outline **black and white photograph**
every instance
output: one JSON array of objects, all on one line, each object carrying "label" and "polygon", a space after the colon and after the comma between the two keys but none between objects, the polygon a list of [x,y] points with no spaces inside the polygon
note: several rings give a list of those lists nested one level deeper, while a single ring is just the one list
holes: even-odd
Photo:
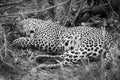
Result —
[{"label": "black and white photograph", "polygon": [[120,80],[120,22],[120,0],[0,0],[0,80]]}]

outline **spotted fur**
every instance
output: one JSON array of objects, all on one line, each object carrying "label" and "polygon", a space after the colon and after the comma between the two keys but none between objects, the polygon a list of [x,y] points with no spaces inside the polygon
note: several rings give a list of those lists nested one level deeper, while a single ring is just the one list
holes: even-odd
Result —
[{"label": "spotted fur", "polygon": [[[31,19],[25,19],[19,22],[18,25],[21,28],[20,31],[21,32],[27,35],[26,36],[25,38],[24,36],[24,38],[25,40],[21,40],[21,38],[15,40],[13,41],[13,45],[23,48],[22,47],[37,49],[39,49],[40,51],[44,51],[50,54],[59,54],[61,50],[62,53],[63,48],[62,48],[60,43],[61,43],[60,39],[62,34],[64,31],[64,27],[52,22],[48,21],[42,21],[44,20],[29,18]],[[29,42],[28,41],[26,42],[26,38],[26,37],[28,38],[30,39]],[[28,43],[29,44],[18,45],[21,44],[23,43]],[[17,42],[20,41],[20,43]],[[23,39],[23,36],[22,38]]]},{"label": "spotted fur", "polygon": [[100,29],[98,29],[90,27],[86,27],[82,26],[83,27],[76,27],[68,29],[63,35],[63,42],[62,44],[64,47],[65,52],[63,52],[65,53],[61,56],[64,57],[64,61],[65,65],[67,63],[76,63],[80,61],[82,59],[89,59],[90,61],[94,61],[98,60],[96,61],[100,60],[100,57],[101,55],[106,53],[107,52],[107,48],[109,48],[112,44],[113,40],[112,42],[112,36],[107,33],[109,32],[105,32],[105,35],[104,33],[103,35],[104,31],[103,31]]},{"label": "spotted fur", "polygon": [[[95,58],[99,59],[101,54],[107,53],[105,52],[107,51],[106,48],[103,46],[108,45],[106,46],[108,49],[112,42],[112,37],[109,33],[104,31],[101,29],[94,28],[89,26],[81,26],[70,28],[66,28],[55,23],[49,21],[45,21],[37,19],[33,19],[29,18],[31,19],[26,19],[19,22],[19,26],[22,26],[22,32],[26,33],[26,37],[17,39],[13,42],[14,44],[20,47],[32,48],[34,47],[38,49],[39,50],[44,51],[50,53],[54,53],[57,55],[58,53],[62,53],[63,54],[59,56],[63,58],[63,63],[67,64],[80,63],[78,62],[82,59],[92,59],[94,60]],[[27,40],[28,39],[30,40]]]}]

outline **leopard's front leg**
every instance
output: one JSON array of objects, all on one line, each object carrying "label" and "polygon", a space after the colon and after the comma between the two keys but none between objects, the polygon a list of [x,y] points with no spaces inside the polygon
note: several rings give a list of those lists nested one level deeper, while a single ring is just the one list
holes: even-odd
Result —
[{"label": "leopard's front leg", "polygon": [[25,49],[30,47],[31,38],[27,37],[22,37],[15,39],[12,44],[13,46],[14,47],[20,49]]}]

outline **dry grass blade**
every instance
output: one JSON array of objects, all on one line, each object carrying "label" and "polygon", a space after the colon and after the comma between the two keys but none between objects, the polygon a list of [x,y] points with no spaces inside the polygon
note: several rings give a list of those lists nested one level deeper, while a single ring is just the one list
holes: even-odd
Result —
[{"label": "dry grass blade", "polygon": [[16,14],[16,16],[29,14],[41,12],[51,9],[64,4],[70,1],[70,0],[66,1],[65,1],[56,5],[50,7],[40,10],[33,11],[27,12],[29,11],[23,12],[21,12],[13,14],[5,15],[0,16],[1,17],[11,16],[15,16]]}]

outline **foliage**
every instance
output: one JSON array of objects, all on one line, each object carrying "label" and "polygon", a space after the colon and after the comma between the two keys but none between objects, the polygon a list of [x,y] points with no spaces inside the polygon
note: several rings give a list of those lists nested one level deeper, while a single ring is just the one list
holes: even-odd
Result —
[{"label": "foliage", "polygon": [[[119,50],[120,52],[119,27],[119,14],[118,16],[120,10],[117,8],[119,5],[120,0],[0,0],[0,72],[1,80],[53,80],[118,80],[120,79],[119,75],[120,75],[120,57]],[[69,67],[62,67],[55,69],[40,69],[38,64],[33,60],[34,56],[34,55],[41,54],[43,54],[37,51],[26,50],[26,51],[14,49],[11,45],[12,41],[17,38],[21,36],[17,31],[17,26],[15,25],[18,20],[24,19],[25,18],[36,18],[44,20],[50,20],[59,24],[67,27],[71,27],[83,25],[90,25],[94,27],[101,28],[101,26],[106,28],[106,30],[112,34],[115,38],[114,38],[116,43],[115,45],[116,47],[110,49],[113,56],[114,60],[112,64],[113,68],[109,70],[105,70],[102,66],[103,62],[102,61],[95,63],[88,63],[80,66],[74,67],[73,66]]]}]

